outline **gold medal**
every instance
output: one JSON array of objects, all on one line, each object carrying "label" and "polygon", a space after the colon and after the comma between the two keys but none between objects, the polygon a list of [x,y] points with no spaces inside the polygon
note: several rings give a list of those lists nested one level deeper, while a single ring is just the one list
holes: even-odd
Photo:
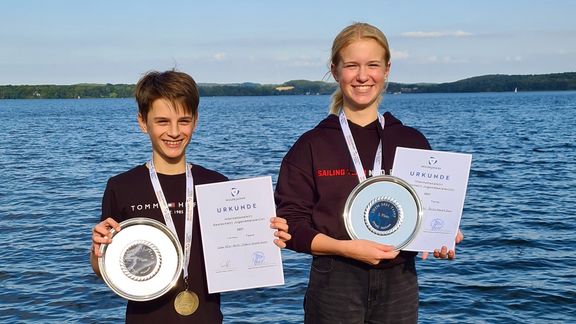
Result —
[{"label": "gold medal", "polygon": [[199,305],[199,299],[196,293],[186,290],[184,290],[177,295],[174,301],[174,307],[177,313],[183,316],[188,316],[194,313],[197,309]]}]

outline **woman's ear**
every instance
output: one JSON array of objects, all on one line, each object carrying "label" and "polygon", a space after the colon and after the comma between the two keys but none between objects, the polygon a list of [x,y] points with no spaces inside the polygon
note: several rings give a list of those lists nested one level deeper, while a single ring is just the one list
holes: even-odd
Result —
[{"label": "woman's ear", "polygon": [[338,80],[338,73],[336,65],[335,66],[332,62],[330,67],[331,73],[333,77],[336,82],[340,82]]}]

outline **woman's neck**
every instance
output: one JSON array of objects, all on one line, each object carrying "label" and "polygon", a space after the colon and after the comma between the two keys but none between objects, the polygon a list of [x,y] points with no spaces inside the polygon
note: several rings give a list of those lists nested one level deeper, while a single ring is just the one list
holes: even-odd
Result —
[{"label": "woman's neck", "polygon": [[371,108],[356,110],[350,109],[346,107],[343,107],[347,119],[355,124],[363,127],[375,121],[378,117],[378,113],[377,109]]}]

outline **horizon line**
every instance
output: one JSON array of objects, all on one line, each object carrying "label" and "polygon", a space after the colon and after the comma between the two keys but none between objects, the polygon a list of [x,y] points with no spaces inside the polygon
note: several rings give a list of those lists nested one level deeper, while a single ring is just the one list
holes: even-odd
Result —
[{"label": "horizon line", "polygon": [[[443,82],[394,82],[390,81],[389,84],[393,83],[396,84],[417,85],[422,84],[430,85],[452,83],[474,78],[492,76],[534,76],[551,75],[575,73],[575,72],[570,71],[566,72],[558,72],[534,74],[488,74],[473,76],[453,81]],[[197,85],[218,85],[222,86],[231,85],[239,85],[248,84],[277,86],[285,84],[289,82],[298,81],[321,82],[330,84],[331,83],[337,83],[333,81],[298,79],[292,79],[282,82],[284,83],[262,83],[249,81],[225,83],[209,82],[198,82]],[[86,85],[134,85],[137,83],[112,83],[108,82],[104,83],[88,82],[79,82],[81,83],[59,84],[52,83],[36,84],[0,84],[0,86],[63,86]]]}]

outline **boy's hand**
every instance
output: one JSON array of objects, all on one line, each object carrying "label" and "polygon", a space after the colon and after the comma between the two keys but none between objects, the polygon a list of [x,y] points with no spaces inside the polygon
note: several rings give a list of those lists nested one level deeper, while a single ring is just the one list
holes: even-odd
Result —
[{"label": "boy's hand", "polygon": [[113,219],[109,217],[105,220],[95,225],[92,231],[92,250],[93,254],[97,257],[101,257],[100,248],[101,244],[108,244],[112,242],[111,235],[111,230],[113,229],[117,232],[121,230],[118,222]]}]

